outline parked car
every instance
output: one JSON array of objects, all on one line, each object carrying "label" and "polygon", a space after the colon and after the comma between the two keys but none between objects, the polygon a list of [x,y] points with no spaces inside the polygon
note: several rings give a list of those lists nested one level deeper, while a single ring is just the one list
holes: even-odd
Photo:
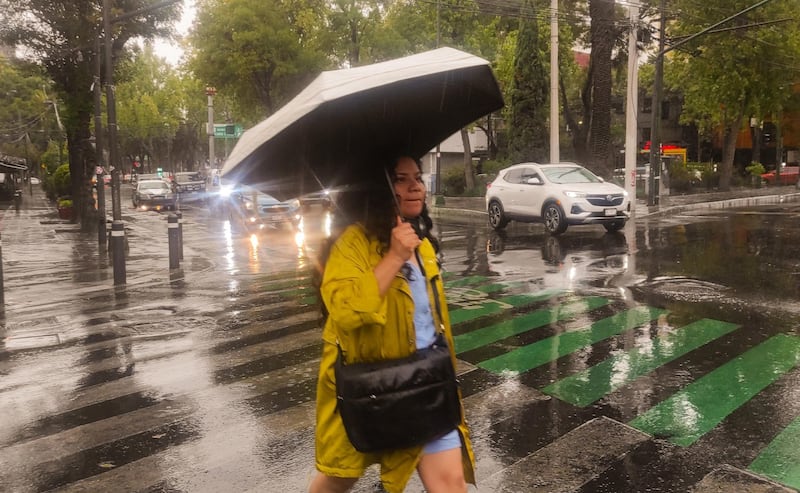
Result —
[{"label": "parked car", "polygon": [[628,194],[624,189],[597,176],[587,169],[574,163],[542,164],[529,162],[514,165],[500,171],[496,179],[488,185],[485,198],[490,224],[496,230],[503,229],[510,221],[531,222],[543,222],[547,232],[556,235],[563,233],[569,225],[602,224],[608,232],[621,230],[630,216],[631,206]]},{"label": "parked car", "polygon": [[169,183],[161,179],[151,180],[144,180],[140,179],[137,182],[132,198],[133,206],[142,210],[149,210],[176,209],[177,197]]},{"label": "parked car", "polygon": [[[780,171],[780,185],[790,185],[798,183],[798,170],[800,170],[800,166],[783,166]],[[776,176],[776,171],[772,169],[772,171],[762,174],[761,177],[768,185],[773,185],[778,183]]]},{"label": "parked car", "polygon": [[294,227],[300,220],[300,202],[296,199],[281,201],[270,195],[248,186],[238,186],[229,193],[227,200],[228,215],[231,225],[252,233],[283,227]]}]

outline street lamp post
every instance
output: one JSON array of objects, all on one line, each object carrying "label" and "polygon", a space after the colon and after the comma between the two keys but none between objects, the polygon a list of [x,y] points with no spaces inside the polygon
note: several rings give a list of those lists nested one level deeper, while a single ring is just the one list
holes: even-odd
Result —
[{"label": "street lamp post", "polygon": [[209,140],[209,167],[213,169],[215,166],[215,150],[214,146],[215,142],[214,123],[213,99],[217,91],[215,87],[208,86],[206,89],[206,93],[208,100],[208,123],[207,132]]},{"label": "street lamp post", "polygon": [[111,30],[110,0],[103,0],[103,15],[105,46],[106,89],[107,109],[107,125],[109,156],[109,167],[111,174],[112,196],[112,216],[114,221],[121,221],[120,181],[117,142],[117,129],[115,95],[115,87],[113,81],[112,43]]}]

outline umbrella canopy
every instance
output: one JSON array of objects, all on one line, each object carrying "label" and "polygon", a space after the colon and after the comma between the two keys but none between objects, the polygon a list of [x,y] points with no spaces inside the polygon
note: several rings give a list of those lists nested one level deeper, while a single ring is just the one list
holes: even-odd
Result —
[{"label": "umbrella canopy", "polygon": [[419,159],[446,138],[477,119],[503,107],[502,95],[487,60],[450,48],[442,48],[394,60],[355,68],[323,72],[305,89],[276,113],[244,133],[232,151],[222,170],[223,178],[239,183],[248,183],[277,195],[291,196],[341,184],[364,169],[403,153]]}]

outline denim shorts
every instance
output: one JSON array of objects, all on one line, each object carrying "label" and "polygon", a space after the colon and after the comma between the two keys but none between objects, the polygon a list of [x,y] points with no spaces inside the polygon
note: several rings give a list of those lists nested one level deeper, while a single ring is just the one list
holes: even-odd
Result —
[{"label": "denim shorts", "polygon": [[441,437],[430,442],[424,446],[423,454],[430,454],[461,447],[461,440],[458,431],[455,429]]}]

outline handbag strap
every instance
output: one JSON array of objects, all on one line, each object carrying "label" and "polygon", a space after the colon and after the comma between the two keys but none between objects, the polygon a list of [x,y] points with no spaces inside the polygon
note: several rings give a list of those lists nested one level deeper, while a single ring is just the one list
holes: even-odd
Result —
[{"label": "handbag strap", "polygon": [[[431,278],[430,282],[433,295],[435,308],[438,316],[439,324],[437,332],[438,333],[443,335],[445,331],[443,324],[443,320],[439,296],[438,290],[436,288],[436,281],[441,278],[438,274]],[[423,263],[420,258],[419,251],[415,250],[414,254],[415,254],[420,270],[424,278],[427,278]]]}]

